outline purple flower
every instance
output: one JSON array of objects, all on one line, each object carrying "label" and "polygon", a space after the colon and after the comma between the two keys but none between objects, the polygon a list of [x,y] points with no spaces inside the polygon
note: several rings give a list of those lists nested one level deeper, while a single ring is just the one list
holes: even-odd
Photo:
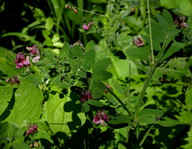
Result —
[{"label": "purple flower", "polygon": [[37,45],[35,45],[31,47],[26,47],[27,50],[30,51],[30,55],[33,56],[32,62],[36,63],[37,62],[38,62],[40,58],[40,53],[38,48],[37,50]]},{"label": "purple flower", "polygon": [[101,110],[97,111],[97,113],[93,120],[93,123],[97,124],[101,124],[103,126],[107,126],[107,122],[109,122],[108,116],[105,111],[106,110]]},{"label": "purple flower", "polygon": [[20,82],[17,76],[16,76],[9,78],[5,81],[7,82],[11,82],[10,85],[12,86],[14,84],[18,84],[18,86]]},{"label": "purple flower", "polygon": [[88,31],[92,25],[94,23],[91,22],[87,25],[83,25],[82,28],[86,31]]},{"label": "purple flower", "polygon": [[91,28],[87,25],[83,25],[82,28],[86,31],[87,31]]},{"label": "purple flower", "polygon": [[83,102],[88,100],[92,100],[92,97],[90,92],[88,91],[84,92],[84,90],[81,94],[80,100]]},{"label": "purple flower", "polygon": [[29,136],[27,135],[32,134],[35,132],[37,133],[38,131],[37,127],[38,129],[38,125],[34,124],[34,125],[29,126],[28,130],[26,132],[25,136]]},{"label": "purple flower", "polygon": [[26,56],[20,52],[21,53],[18,53],[15,60],[15,64],[17,65],[16,68],[19,68],[26,67],[30,66],[29,56]]},{"label": "purple flower", "polygon": [[138,47],[142,47],[144,43],[143,39],[140,37],[139,37],[135,39],[134,38],[133,43]]}]

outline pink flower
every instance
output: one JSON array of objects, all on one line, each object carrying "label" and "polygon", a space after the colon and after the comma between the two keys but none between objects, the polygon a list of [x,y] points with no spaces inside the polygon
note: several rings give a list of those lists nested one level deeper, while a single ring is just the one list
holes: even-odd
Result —
[{"label": "pink flower", "polygon": [[11,85],[15,84],[19,85],[20,82],[17,76],[16,76],[9,78],[5,81],[7,82],[11,82],[10,85],[13,86]]},{"label": "pink flower", "polygon": [[107,122],[109,122],[108,116],[105,111],[106,110],[101,110],[97,111],[97,113],[93,120],[93,123],[97,124],[101,124],[103,126],[107,126]]},{"label": "pink flower", "polygon": [[37,134],[38,130],[37,127],[38,129],[38,125],[35,124],[30,126],[29,127],[25,135],[26,136],[30,135],[28,134],[33,134],[35,131]]},{"label": "pink flower", "polygon": [[31,47],[26,47],[27,50],[30,51],[30,55],[33,57],[32,62],[36,63],[37,62],[38,62],[40,58],[40,53],[38,48],[37,50],[37,45],[35,45]]},{"label": "pink flower", "polygon": [[82,28],[86,31],[88,31],[92,25],[94,23],[91,22],[87,25],[83,25]]},{"label": "pink flower", "polygon": [[19,68],[26,67],[30,66],[29,56],[26,56],[20,52],[21,53],[18,53],[15,60],[15,64],[17,65],[16,68]]},{"label": "pink flower", "polygon": [[135,39],[134,38],[133,43],[138,47],[142,47],[144,43],[143,39],[140,37],[139,37]]},{"label": "pink flower", "polygon": [[91,28],[87,25],[83,25],[82,28],[86,31],[87,31]]},{"label": "pink flower", "polygon": [[83,102],[88,100],[92,100],[92,97],[90,92],[89,91],[85,92],[83,91],[81,94],[80,100]]}]

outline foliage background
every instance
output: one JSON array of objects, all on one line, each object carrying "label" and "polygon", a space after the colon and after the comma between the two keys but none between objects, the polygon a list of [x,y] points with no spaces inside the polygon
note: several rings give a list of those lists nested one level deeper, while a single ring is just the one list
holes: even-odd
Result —
[{"label": "foliage background", "polygon": [[[0,16],[1,20],[0,29],[0,86],[0,148],[7,148],[94,148],[116,148],[120,149],[129,148],[183,148],[190,149],[192,145],[191,139],[192,135],[191,123],[192,93],[191,84],[192,80],[191,37],[191,16],[192,2],[188,0],[149,0],[150,6],[150,19],[148,14],[147,1],[143,0],[97,0],[86,1],[80,0],[76,1],[58,0],[15,1],[11,0],[6,1],[0,0]],[[39,62],[33,64],[28,68],[15,69],[14,61],[18,52],[28,53],[26,48],[34,44],[38,45],[41,53],[41,58]],[[98,109],[105,109],[110,119],[107,126],[95,125],[93,119]],[[179,29],[173,24],[177,16],[186,16],[187,27]],[[25,133],[31,124],[38,124],[38,132],[26,137]],[[83,102],[80,100],[82,91],[90,91],[94,99]],[[21,84],[11,86],[5,80],[17,74]],[[140,47],[135,46],[132,41],[139,36],[144,40],[144,45]],[[84,31],[81,26],[90,22],[94,22],[89,31]],[[73,8],[77,9],[78,13],[66,8],[66,4],[71,4]],[[151,60],[151,47],[153,47],[155,64]],[[105,94],[106,84],[110,84],[109,92]]]}]

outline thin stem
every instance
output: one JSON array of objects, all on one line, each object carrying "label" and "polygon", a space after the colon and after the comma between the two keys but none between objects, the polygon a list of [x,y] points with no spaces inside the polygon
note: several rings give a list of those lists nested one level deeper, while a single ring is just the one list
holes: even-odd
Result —
[{"label": "thin stem", "polygon": [[147,5],[148,13],[149,27],[150,41],[151,55],[151,62],[153,66],[154,63],[154,56],[153,47],[152,34],[151,24],[150,11],[149,0],[147,0]]},{"label": "thin stem", "polygon": [[139,145],[139,146],[143,146],[142,145],[146,139],[149,133],[153,127],[153,125],[152,125],[145,134]]},{"label": "thin stem", "polygon": [[142,105],[143,100],[145,93],[146,90],[150,81],[155,70],[157,66],[160,62],[163,57],[165,52],[168,47],[169,46],[173,43],[171,40],[169,44],[163,44],[163,48],[159,53],[157,57],[158,57],[157,61],[155,63],[150,69],[150,71],[147,78],[145,82],[139,98],[138,101],[135,112],[135,116],[137,114],[139,110]]},{"label": "thin stem", "polygon": [[130,115],[131,115],[129,110],[126,106],[116,94],[109,88],[107,88],[107,89],[117,100],[127,112],[129,116]]}]

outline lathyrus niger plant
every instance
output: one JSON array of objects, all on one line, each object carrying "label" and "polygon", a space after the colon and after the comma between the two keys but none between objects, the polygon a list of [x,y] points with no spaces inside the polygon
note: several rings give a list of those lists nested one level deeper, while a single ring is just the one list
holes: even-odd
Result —
[{"label": "lathyrus niger plant", "polygon": [[[128,148],[137,149],[147,148],[158,149],[192,149],[192,130],[191,126],[192,120],[192,90],[191,85],[192,81],[191,36],[191,14],[183,10],[178,17],[178,11],[170,11],[160,8],[160,4],[168,8],[169,4],[164,1],[152,3],[142,0],[140,2],[118,1],[111,0],[99,2],[93,0],[91,4],[95,6],[92,10],[83,10],[83,1],[79,0],[77,6],[59,1],[55,2],[49,1],[55,7],[51,7],[54,15],[47,16],[40,8],[32,8],[36,21],[25,28],[21,32],[3,34],[1,38],[16,36],[28,45],[24,46],[16,45],[17,53],[2,47],[0,51],[0,148],[14,148],[18,149],[31,148],[51,148],[94,149],[124,149]],[[69,43],[71,37],[65,33],[71,33],[75,36],[76,31],[79,38],[78,42]],[[41,38],[27,33],[35,29],[37,33],[41,32]],[[99,3],[106,7],[106,12],[100,10]],[[74,19],[78,19],[78,30],[74,24]],[[69,25],[64,30],[61,22]],[[176,4],[170,8],[177,8]],[[182,12],[187,16],[181,16]]]}]

